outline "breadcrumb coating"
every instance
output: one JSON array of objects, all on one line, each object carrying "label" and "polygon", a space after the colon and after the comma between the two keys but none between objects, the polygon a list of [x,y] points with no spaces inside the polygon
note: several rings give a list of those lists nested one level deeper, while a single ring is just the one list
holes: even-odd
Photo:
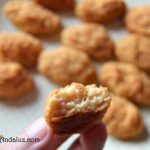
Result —
[{"label": "breadcrumb coating", "polygon": [[38,70],[47,77],[51,80],[55,82],[60,85],[65,85],[69,84],[73,82],[78,82],[84,84],[88,84],[95,83],[97,82],[96,69],[94,65],[89,58],[84,52],[78,51],[71,48],[64,47],[60,47],[52,50],[43,51],[43,52],[40,56],[38,64]]},{"label": "breadcrumb coating", "polygon": [[9,62],[9,61],[16,62],[17,62],[27,67],[35,67],[37,62],[38,57],[40,53],[42,50],[42,43],[37,39],[28,34],[21,32],[1,32],[0,35],[0,61]]},{"label": "breadcrumb coating", "polygon": [[6,15],[15,25],[19,27],[25,31],[38,36],[47,36],[55,34],[59,32],[61,28],[61,20],[59,16],[49,10],[48,10],[37,4],[32,1],[27,1],[29,0],[24,1],[14,0],[15,1],[10,1],[7,3],[6,4],[4,8],[4,11]]},{"label": "breadcrumb coating", "polygon": [[111,104],[103,119],[104,122],[106,126],[107,130],[109,134],[115,137],[123,140],[127,140],[134,139],[140,136],[144,129],[144,123],[139,109],[133,104],[126,99],[122,97],[115,95],[113,95],[112,98]]},{"label": "breadcrumb coating", "polygon": [[115,62],[107,62],[109,63],[105,63],[102,67],[99,75],[101,84],[108,87],[111,91],[118,95],[123,96],[140,105],[146,106],[150,105],[150,80],[147,74],[146,74],[140,70],[135,66],[131,64],[127,63]]},{"label": "breadcrumb coating", "polygon": [[44,6],[51,9],[60,11],[61,10],[73,10],[75,5],[75,0],[35,0],[35,1]]},{"label": "breadcrumb coating", "polygon": [[148,4],[144,5],[139,5],[129,9],[126,15],[125,21],[127,29],[132,32],[146,35],[150,35],[150,5]]},{"label": "breadcrumb coating", "polygon": [[90,56],[95,59],[100,60],[107,60],[112,58],[114,53],[114,45],[104,26],[98,24],[90,23],[84,23],[86,24],[81,24],[72,26],[65,29],[62,33],[61,40],[62,38],[62,43],[67,46],[75,48],[85,52]]},{"label": "breadcrumb coating", "polygon": [[131,63],[144,70],[148,72],[149,70],[150,72],[150,37],[146,36],[142,36],[138,34],[130,34],[117,42],[116,45],[115,53],[118,60]]},{"label": "breadcrumb coating", "polygon": [[89,22],[95,22],[104,24],[113,22],[114,21],[125,15],[126,10],[126,6],[123,0],[81,0],[77,6],[76,5],[76,10],[75,12],[78,17],[83,20]]},{"label": "breadcrumb coating", "polygon": [[15,63],[0,63],[0,97],[5,98],[14,98],[25,95],[25,94],[29,93],[34,90],[35,86],[34,87],[34,82],[31,74],[20,65],[21,64]]}]

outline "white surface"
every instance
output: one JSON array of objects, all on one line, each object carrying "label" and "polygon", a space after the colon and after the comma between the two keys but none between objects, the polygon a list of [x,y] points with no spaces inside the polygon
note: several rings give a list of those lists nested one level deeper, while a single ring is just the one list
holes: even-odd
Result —
[{"label": "white surface", "polygon": [[[37,119],[43,116],[44,102],[44,101],[48,94],[51,90],[57,87],[55,84],[49,81],[40,75],[35,74],[34,76],[37,88],[37,92],[31,95],[24,98],[22,98],[20,102],[13,103],[9,103],[2,100],[0,100],[0,133],[7,137],[14,136],[24,128],[31,123]],[[117,150],[115,149],[124,150],[149,150],[150,148],[150,138],[148,134],[150,133],[150,109],[142,109],[142,112],[147,132],[147,135],[141,138],[140,140],[127,142],[120,141],[113,138],[109,137],[106,143],[104,150]],[[4,4],[8,0],[0,0],[0,31],[13,31],[17,30],[7,19],[3,14],[2,8]],[[113,25],[109,25],[108,28],[110,34],[114,40],[114,41],[128,33],[124,30],[124,29],[120,23],[114,23]],[[79,20],[75,19],[74,19],[72,15],[64,15],[63,18],[64,26],[68,26],[79,23]],[[133,6],[138,4],[145,3],[150,4],[150,0],[126,0],[128,6]],[[50,48],[58,46],[61,43],[57,43],[54,39],[54,41],[45,42],[45,46],[46,48]],[[64,147],[60,149],[62,150],[66,149]]]}]

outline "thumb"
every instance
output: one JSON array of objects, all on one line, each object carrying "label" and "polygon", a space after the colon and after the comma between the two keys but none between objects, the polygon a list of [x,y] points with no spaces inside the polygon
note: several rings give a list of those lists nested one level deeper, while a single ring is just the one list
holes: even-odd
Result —
[{"label": "thumb", "polygon": [[[70,135],[65,136],[61,136],[55,135],[53,134],[51,128],[47,126],[47,125],[44,119],[40,119],[28,127],[18,136],[17,137],[18,139],[25,140],[25,142],[16,142],[6,143],[0,144],[0,150],[44,150],[56,150],[69,136]],[[32,138],[32,142],[27,140],[31,140]]]},{"label": "thumb", "polygon": [[46,145],[46,142],[51,140],[53,137],[53,135],[50,130],[47,126],[44,119],[39,119],[34,123],[32,124],[24,130],[21,134],[17,136],[18,141],[7,143],[1,143],[0,145],[0,149],[7,150],[26,150],[35,149],[39,150],[43,148],[44,145]]}]

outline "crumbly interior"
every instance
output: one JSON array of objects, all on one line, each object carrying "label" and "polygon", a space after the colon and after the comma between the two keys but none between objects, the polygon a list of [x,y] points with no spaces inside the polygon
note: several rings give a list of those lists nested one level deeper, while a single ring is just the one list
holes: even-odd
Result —
[{"label": "crumbly interior", "polygon": [[[97,86],[93,84],[93,85],[84,86],[80,84],[78,84],[74,83],[69,86],[66,86],[66,87],[59,90],[59,92],[57,92],[51,97],[53,102],[53,107],[55,102],[55,108],[58,108],[57,110],[55,109],[55,112],[61,116],[70,116],[78,113],[91,112],[97,112],[102,110],[109,106],[109,101],[110,103],[111,96],[107,89],[108,88],[100,87],[95,87]],[[59,107],[58,106],[59,104]]]}]

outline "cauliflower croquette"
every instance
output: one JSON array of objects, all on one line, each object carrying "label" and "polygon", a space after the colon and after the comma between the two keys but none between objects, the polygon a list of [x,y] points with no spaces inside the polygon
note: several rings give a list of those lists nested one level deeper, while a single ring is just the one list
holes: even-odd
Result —
[{"label": "cauliflower croquette", "polygon": [[59,16],[50,11],[35,3],[31,1],[25,1],[13,0],[15,1],[10,1],[5,5],[4,10],[6,15],[15,25],[19,27],[25,31],[38,36],[46,36],[54,34],[61,30],[61,21]]},{"label": "cauliflower croquette", "polygon": [[28,34],[21,32],[9,33],[11,32],[1,32],[0,35],[0,61],[2,61],[6,62],[11,61],[20,63],[25,66],[29,67],[33,67],[36,65],[38,57],[42,49],[42,43],[37,39]]},{"label": "cauliflower croquette", "polygon": [[123,0],[82,0],[76,7],[76,15],[81,19],[85,21],[92,22],[102,23],[103,24],[112,22],[116,20],[124,15],[126,11],[126,6]]},{"label": "cauliflower croquette", "polygon": [[25,95],[26,94],[34,90],[35,87],[34,84],[33,80],[32,75],[19,64],[17,63],[11,63],[9,62],[3,63],[1,61],[0,66],[0,97],[5,98],[14,98]]},{"label": "cauliflower croquette", "polygon": [[150,71],[150,37],[146,36],[142,36],[137,34],[132,34],[118,41],[116,45],[116,51],[115,49],[116,56],[118,59],[118,60],[126,62],[132,63],[138,67],[146,71]]},{"label": "cauliflower croquette", "polygon": [[131,139],[136,138],[141,135],[141,134],[144,130],[144,125],[142,117],[140,112],[138,108],[133,104],[126,99],[122,97],[116,96],[118,95],[113,95],[112,98],[111,104],[108,110],[103,119],[109,134],[115,137],[120,139],[127,140]]},{"label": "cauliflower croquette", "polygon": [[127,15],[126,13],[126,18],[125,20],[127,29],[132,32],[137,33],[148,35],[150,35],[150,5],[148,4],[144,5],[140,5],[132,8],[128,10]]},{"label": "cauliflower croquette", "polygon": [[108,88],[100,87],[96,87],[96,85],[91,85],[85,86],[81,84],[77,83],[72,83],[72,84],[60,89],[53,90],[49,95],[46,102],[45,114],[45,118],[48,124],[52,129],[55,134],[71,134],[85,130],[100,122],[102,118],[107,110],[110,104],[111,98],[110,94],[107,89]]},{"label": "cauliflower croquette", "polygon": [[42,5],[54,10],[70,10],[74,9],[75,4],[75,0],[34,0],[40,4],[42,4]]},{"label": "cauliflower croquette", "polygon": [[141,71],[135,66],[131,64],[118,62],[108,62],[103,65],[100,72],[100,83],[103,85],[108,87],[114,93],[127,98],[136,103],[144,106],[150,105],[150,80],[148,76],[143,72]]},{"label": "cauliflower croquette", "polygon": [[96,73],[96,69],[94,65],[86,54],[85,53],[69,48],[62,47],[52,50],[48,51],[44,51],[40,56],[38,66],[38,70],[47,77],[52,80],[58,84],[62,85],[66,85],[71,83],[74,82],[78,82],[84,84],[88,84],[95,83],[97,80]]},{"label": "cauliflower croquette", "polygon": [[84,24],[72,26],[65,29],[62,33],[61,40],[62,38],[62,43],[67,46],[72,47],[79,50],[86,52],[87,54],[93,58],[100,60],[106,60],[112,58],[114,53],[114,45],[105,28],[101,25],[96,24],[92,23],[86,23],[88,24]]}]

